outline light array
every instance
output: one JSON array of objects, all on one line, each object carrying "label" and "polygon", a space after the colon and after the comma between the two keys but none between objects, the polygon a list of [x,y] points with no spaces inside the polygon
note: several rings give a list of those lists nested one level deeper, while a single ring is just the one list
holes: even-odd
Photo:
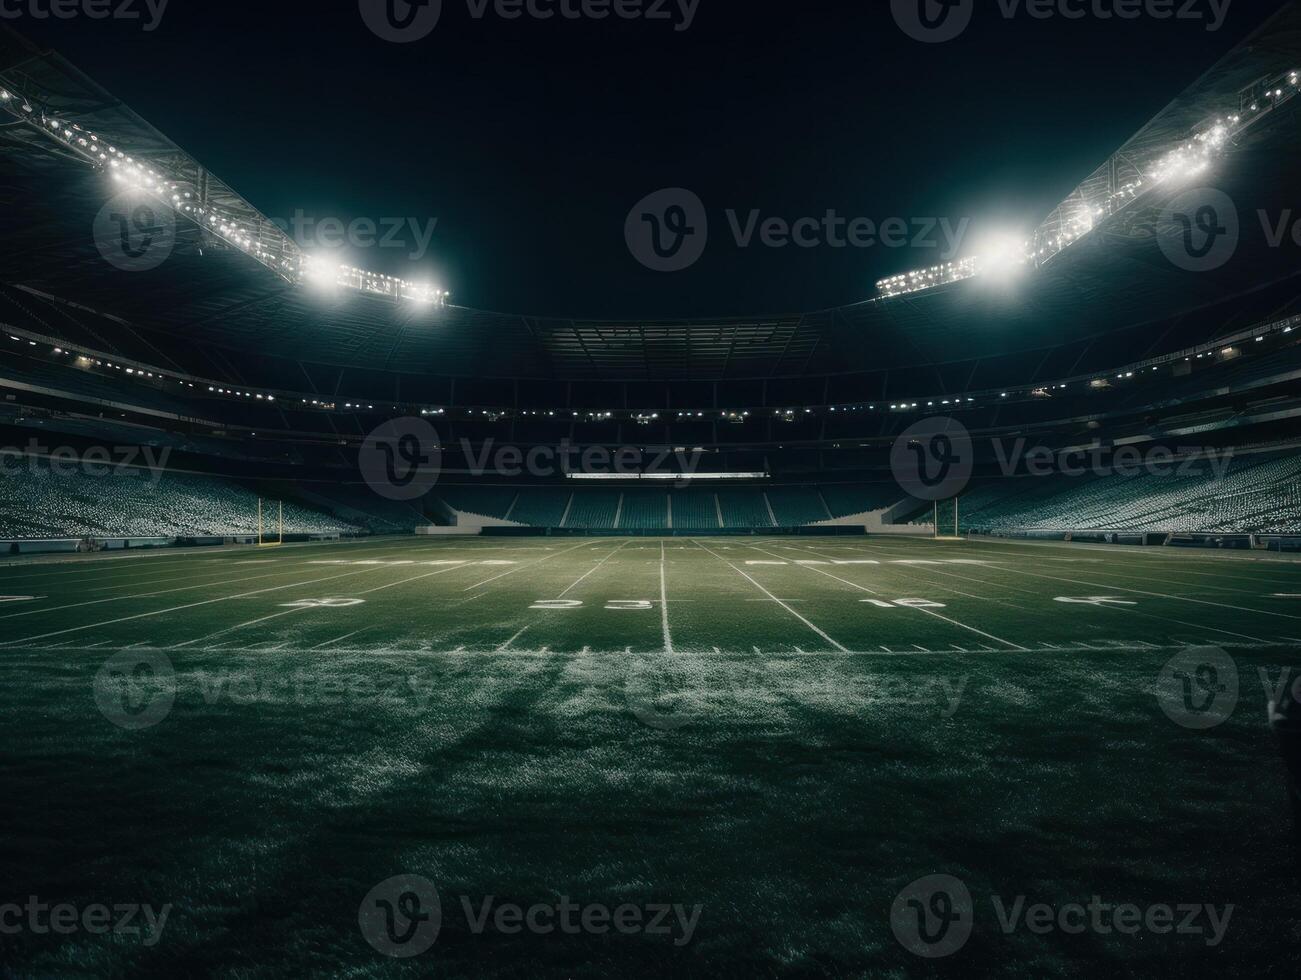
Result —
[{"label": "light array", "polygon": [[[880,412],[930,414],[974,410],[1011,398],[1045,399],[1067,392],[1108,390],[1127,382],[1136,383],[1178,362],[1209,361],[1221,363],[1243,357],[1249,341],[1259,344],[1301,331],[1301,315],[1245,330],[1215,343],[1166,355],[1111,373],[1076,377],[1048,385],[1037,383],[1000,390],[882,403]],[[183,388],[207,388],[208,395],[264,404],[277,403],[277,393],[228,387],[224,383],[169,374],[134,364],[116,363],[92,352],[72,350],[9,333],[8,340],[23,347],[47,348],[57,358],[73,358],[76,366],[84,371],[100,367],[157,387],[171,383]],[[668,412],[629,409],[576,411],[522,410],[511,408],[454,408],[388,404],[379,404],[379,411],[437,417],[450,415],[463,420],[480,420],[497,423],[524,417],[567,418],[618,425],[625,421],[645,426],[667,421]],[[766,416],[777,422],[792,424],[817,418],[833,419],[856,413],[879,411],[876,402],[767,409],[676,410],[678,423],[727,423],[743,425]],[[279,401],[299,401],[302,409],[310,411],[376,411],[374,402],[311,398],[282,390]]]},{"label": "light array", "polygon": [[[1049,232],[1047,222],[1009,258],[1016,263],[1032,263],[1037,267],[1088,235],[1100,222],[1124,209],[1145,193],[1164,184],[1189,180],[1207,171],[1224,148],[1238,135],[1269,112],[1296,96],[1301,88],[1301,72],[1291,70],[1265,83],[1259,93],[1247,99],[1238,112],[1218,118],[1183,143],[1159,157],[1139,176],[1122,184],[1104,196],[1080,202],[1070,217],[1059,217],[1060,226]],[[876,284],[882,298],[896,297],[974,278],[1007,259],[991,262],[988,256],[974,256],[926,269],[912,271],[881,280]]]},{"label": "light array", "polygon": [[955,262],[951,262],[925,269],[912,271],[881,280],[877,284],[878,289],[884,297],[893,297],[921,291],[979,276],[978,258],[970,257]]},{"label": "light array", "polygon": [[137,160],[97,134],[36,107],[28,97],[18,100],[9,90],[0,87],[0,107],[60,141],[97,168],[106,171],[115,185],[146,194],[254,259],[292,283],[325,283],[359,292],[425,304],[446,305],[451,294],[443,289],[340,264],[302,252],[280,229],[259,214],[252,222],[203,201],[194,185]]}]

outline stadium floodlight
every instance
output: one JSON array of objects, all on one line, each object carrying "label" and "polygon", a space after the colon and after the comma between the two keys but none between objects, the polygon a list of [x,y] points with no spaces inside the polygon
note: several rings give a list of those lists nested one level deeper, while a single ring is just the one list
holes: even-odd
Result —
[{"label": "stadium floodlight", "polygon": [[[181,175],[204,169],[178,152],[166,167],[161,163],[149,164],[137,160],[107,139],[46,109],[51,99],[43,93],[30,93],[17,108],[8,89],[0,89],[0,109],[65,147],[95,169],[111,175],[114,186],[144,193],[179,216],[186,217],[207,233],[244,252],[291,283],[320,282],[312,270],[312,262],[280,228],[242,199],[236,198],[236,206],[212,201],[208,181],[202,191],[193,178]],[[336,285],[367,293],[428,304],[445,305],[450,295],[446,290],[343,266]]]},{"label": "stadium floodlight", "polygon": [[[1086,182],[1037,229],[1017,262],[1039,267],[1091,233],[1101,222],[1125,209],[1151,190],[1187,182],[1206,173],[1241,134],[1301,92],[1301,72],[1295,69],[1265,77],[1238,96],[1242,106],[1237,111],[1220,115],[1203,124],[1186,140],[1133,167],[1132,152],[1123,149]],[[883,279],[876,284],[883,300],[974,278],[995,271],[1006,271],[1009,266],[984,251],[964,259]],[[1121,163],[1136,173],[1120,181],[1108,179],[1105,175],[1122,170]],[[1091,184],[1101,182],[1105,185],[1101,193],[1091,189]]]}]

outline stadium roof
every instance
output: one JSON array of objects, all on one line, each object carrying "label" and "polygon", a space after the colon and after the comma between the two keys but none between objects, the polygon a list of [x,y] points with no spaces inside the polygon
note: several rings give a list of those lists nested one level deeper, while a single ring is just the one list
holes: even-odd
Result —
[{"label": "stadium roof", "polygon": [[[7,214],[3,281],[65,300],[71,317],[78,305],[113,317],[138,335],[309,362],[396,371],[494,377],[699,379],[790,376],[936,364],[1152,327],[1151,354],[1183,340],[1164,336],[1177,317],[1297,276],[1293,253],[1270,246],[1255,224],[1256,211],[1279,216],[1297,200],[1298,104],[1288,97],[1257,111],[1222,147],[1204,179],[1234,199],[1245,218],[1241,244],[1231,262],[1211,273],[1190,274],[1165,259],[1153,236],[1158,216],[1182,185],[1154,186],[1099,218],[1065,250],[1043,248],[1152,168],[1174,149],[1261,97],[1265,87],[1301,65],[1301,8],[1291,3],[1182,94],[1082,184],[1034,235],[1040,266],[1003,291],[979,279],[815,313],[698,321],[560,319],[491,313],[410,299],[417,285],[354,275],[356,289],[321,291],[306,285],[297,248],[246,200],[126,106],[55,53],[37,50],[11,31],[0,36],[0,85],[12,97],[0,104],[17,122],[0,128],[0,148],[9,163],[0,177],[0,200]],[[206,219],[181,214],[171,255],[152,271],[124,272],[105,261],[95,245],[94,220],[114,192],[101,140],[114,143],[115,156],[192,192]]]}]

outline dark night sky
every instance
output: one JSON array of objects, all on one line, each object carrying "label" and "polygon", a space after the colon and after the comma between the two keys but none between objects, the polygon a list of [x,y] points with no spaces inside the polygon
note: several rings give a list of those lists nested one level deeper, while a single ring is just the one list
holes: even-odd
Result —
[{"label": "dark night sky", "polygon": [[[447,0],[440,24],[427,39],[407,46],[383,42],[364,26],[355,1],[171,0],[155,32],[128,21],[10,22],[29,36],[60,51],[272,216],[439,218],[429,255],[413,265],[401,249],[352,250],[355,264],[445,284],[460,305],[516,312],[637,317],[777,313],[821,308],[871,297],[877,278],[934,262],[927,250],[735,247],[722,212],[729,207],[792,219],[836,209],[844,217],[971,217],[974,228],[1032,228],[1073,186],[1280,4],[1270,0],[1235,0],[1218,33],[1195,21],[1002,18],[995,0],[978,0],[973,26],[955,42],[925,46],[902,35],[885,0],[802,0],[785,3],[702,0],[689,31],[662,22],[472,19],[465,0]],[[652,273],[636,263],[624,243],[623,222],[631,206],[649,192],[675,184],[696,191],[709,209],[712,238],[701,262],[681,273]]]}]

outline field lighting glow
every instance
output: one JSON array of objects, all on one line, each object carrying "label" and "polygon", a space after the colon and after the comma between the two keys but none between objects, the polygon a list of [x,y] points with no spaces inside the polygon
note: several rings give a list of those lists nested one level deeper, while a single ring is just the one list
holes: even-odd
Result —
[{"label": "field lighting glow", "polygon": [[1301,89],[1301,76],[1296,69],[1280,73],[1256,88],[1259,94],[1235,111],[1209,118],[1183,141],[1154,156],[1138,167],[1139,173],[1122,183],[1110,183],[1103,191],[1084,194],[1082,187],[1068,207],[1064,205],[1046,222],[1022,245],[997,244],[992,251],[986,246],[965,259],[889,277],[876,283],[882,298],[896,297],[991,274],[1004,278],[1009,274],[1045,263],[1085,237],[1109,217],[1114,216],[1151,190],[1178,185],[1205,176],[1248,127],[1295,97]]}]

